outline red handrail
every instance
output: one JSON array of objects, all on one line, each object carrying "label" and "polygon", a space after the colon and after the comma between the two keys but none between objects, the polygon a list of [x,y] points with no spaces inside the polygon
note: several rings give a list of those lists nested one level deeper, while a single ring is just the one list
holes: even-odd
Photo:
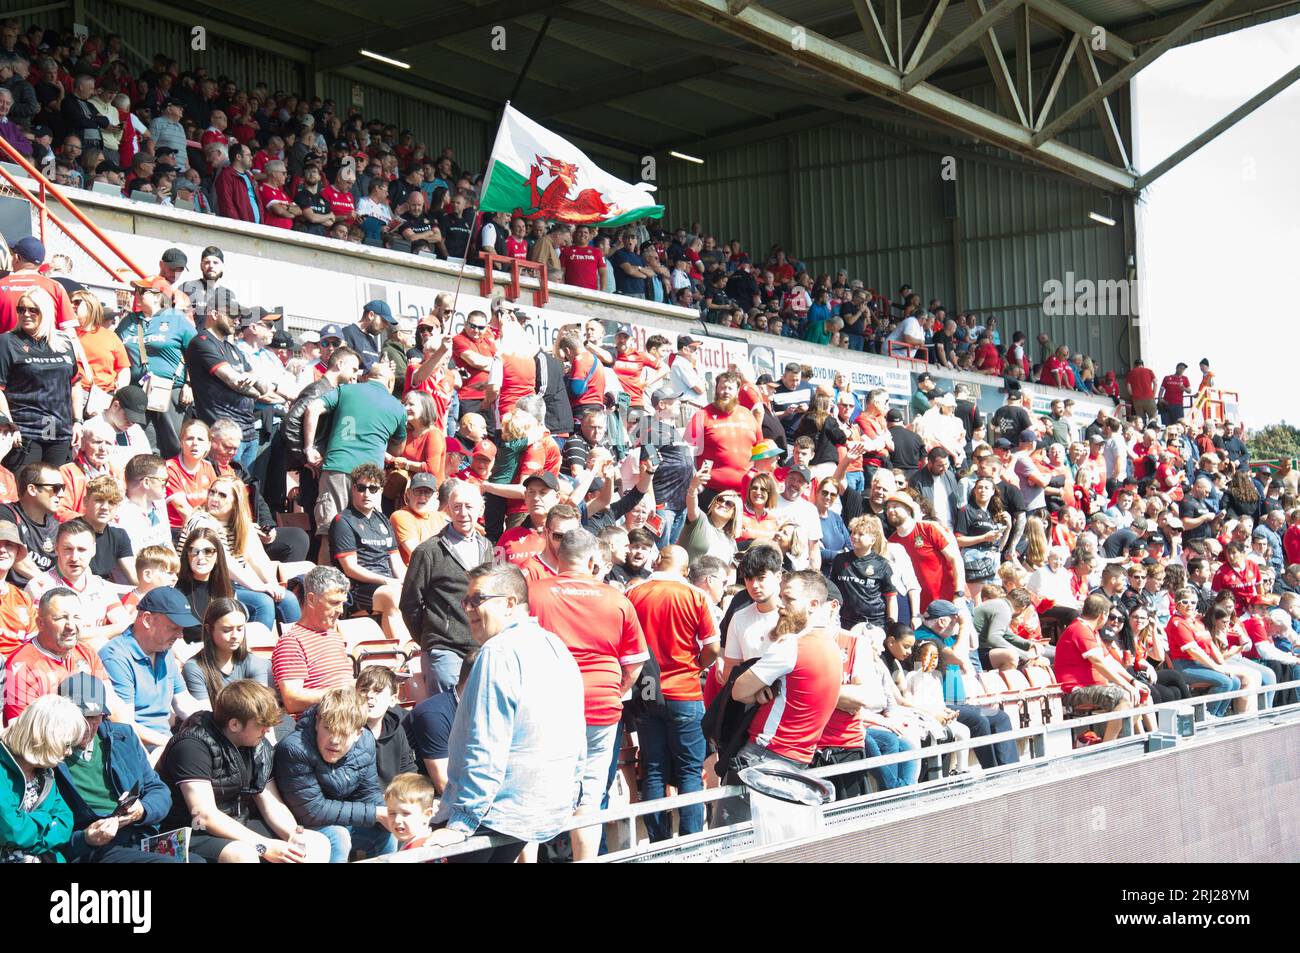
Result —
[{"label": "red handrail", "polygon": [[498,263],[509,266],[511,277],[506,296],[511,301],[517,300],[520,294],[520,280],[521,270],[536,271],[539,281],[539,288],[533,292],[533,302],[536,307],[543,307],[549,299],[548,277],[545,263],[499,255],[491,251],[480,252],[483,262],[484,274],[481,284],[481,295],[486,298],[491,296],[494,284],[494,265]]},{"label": "red handrail", "polygon": [[40,186],[40,197],[35,196],[4,168],[0,166],[0,174],[20,195],[40,210],[41,238],[44,242],[45,223],[47,218],[55,224],[79,247],[115,279],[120,279],[118,272],[108,264],[51,212],[44,198],[47,190],[62,205],[128,268],[141,278],[146,277],[146,272],[141,268],[108,236],[75,205],[57,186],[47,181],[25,156],[20,153],[7,141],[0,137],[0,150],[4,156],[24,170],[30,178]]}]

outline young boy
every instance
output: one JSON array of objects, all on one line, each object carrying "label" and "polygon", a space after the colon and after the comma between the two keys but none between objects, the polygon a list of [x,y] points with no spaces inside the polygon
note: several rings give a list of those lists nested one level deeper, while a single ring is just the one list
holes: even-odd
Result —
[{"label": "young boy", "polygon": [[123,605],[133,610],[146,593],[156,588],[175,586],[180,566],[178,554],[171,547],[155,545],[142,548],[135,558],[135,566],[138,583],[137,587],[123,596]]},{"label": "young boy", "polygon": [[417,763],[402,725],[404,710],[395,705],[400,683],[391,669],[378,665],[370,665],[362,669],[356,681],[356,689],[367,701],[367,727],[375,738],[376,748],[376,770],[380,784],[384,785],[401,774],[417,771]]},{"label": "young boy", "polygon": [[385,791],[385,801],[388,813],[390,830],[398,842],[400,851],[422,846],[431,833],[429,826],[435,811],[437,797],[435,787],[428,778],[414,772],[397,775],[388,785]]}]

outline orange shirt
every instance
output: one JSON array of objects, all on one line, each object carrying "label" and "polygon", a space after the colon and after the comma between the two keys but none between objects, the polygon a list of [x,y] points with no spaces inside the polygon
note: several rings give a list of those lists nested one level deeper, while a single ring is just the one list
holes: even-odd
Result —
[{"label": "orange shirt", "polygon": [[169,501],[167,507],[170,527],[179,528],[184,526],[186,519],[170,502],[170,497],[180,492],[192,508],[197,508],[205,502],[208,488],[217,476],[212,464],[205,460],[201,461],[194,473],[187,472],[179,456],[166,461],[167,478],[165,491]]},{"label": "orange shirt", "polygon": [[711,404],[695,412],[687,428],[686,439],[691,446],[702,448],[696,460],[712,460],[713,468],[708,488],[715,491],[726,490],[740,491],[744,477],[751,468],[751,454],[754,446],[761,437],[761,430],[751,411],[737,404],[730,414],[724,414]]},{"label": "orange shirt", "polygon": [[0,591],[0,658],[7,659],[16,652],[35,631],[36,613],[33,601],[23,590],[11,583],[0,581],[4,591]]},{"label": "orange shirt", "polygon": [[677,701],[694,701],[703,699],[700,681],[699,653],[705,645],[718,642],[720,638],[711,613],[707,594],[678,577],[657,573],[628,591],[627,597],[635,609],[649,648],[660,665],[660,682],[664,697]]},{"label": "orange shirt", "polygon": [[400,454],[403,458],[421,463],[420,471],[434,474],[442,482],[446,443],[444,434],[437,427],[431,426],[422,433],[414,436],[408,427],[408,438]]},{"label": "orange shirt", "polygon": [[540,625],[560,638],[572,652],[583,679],[587,724],[591,726],[614,725],[620,720],[622,709],[622,667],[636,665],[648,659],[645,640],[638,617],[627,597],[611,586],[587,576],[565,573],[550,579],[535,582],[529,585],[529,609]]},{"label": "orange shirt", "polygon": [[419,544],[435,535],[446,525],[447,517],[437,510],[425,516],[421,516],[404,507],[393,512],[389,519],[404,562],[409,563],[408,550],[412,551]]},{"label": "orange shirt", "polygon": [[92,372],[94,385],[111,394],[116,391],[119,371],[130,368],[129,357],[121,340],[114,331],[106,327],[100,327],[89,331],[79,328],[77,334]]},{"label": "orange shirt", "polygon": [[12,472],[0,465],[0,502],[5,503],[12,503],[16,502],[18,498],[16,480]]}]

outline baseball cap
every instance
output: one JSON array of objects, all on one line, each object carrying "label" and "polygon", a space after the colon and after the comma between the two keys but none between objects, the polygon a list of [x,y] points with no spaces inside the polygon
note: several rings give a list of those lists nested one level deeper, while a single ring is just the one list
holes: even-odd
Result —
[{"label": "baseball cap", "polygon": [[90,717],[105,715],[107,711],[107,695],[105,687],[101,680],[87,672],[78,672],[67,677],[61,681],[57,689],[57,695],[73,702],[83,716]]},{"label": "baseball cap", "polygon": [[291,349],[295,348],[295,343],[293,337],[286,331],[282,330],[278,330],[274,333],[269,347],[276,349]]},{"label": "baseball cap", "polygon": [[999,450],[1009,450],[1014,449],[1014,446],[1008,438],[998,438],[994,443],[994,449]]},{"label": "baseball cap", "polygon": [[300,334],[298,338],[299,346],[306,344],[319,344],[321,340],[321,334],[315,331],[305,331]]},{"label": "baseball cap", "polygon": [[805,483],[811,482],[812,477],[810,471],[805,466],[795,466],[790,468],[786,472],[786,477],[794,475],[798,475],[803,477]]},{"label": "baseball cap", "polygon": [[630,324],[621,324],[616,331],[616,336],[621,335],[629,336],[629,337],[633,336],[633,330]]},{"label": "baseball cap", "polygon": [[1031,428],[1027,428],[1019,433],[1019,441],[1022,443],[1037,443],[1038,439],[1038,435],[1036,431]]},{"label": "baseball cap", "polygon": [[244,329],[261,323],[261,309],[254,306],[242,310],[239,314],[237,324],[237,328]]},{"label": "baseball cap", "polygon": [[186,597],[173,587],[160,587],[149,592],[139,601],[137,608],[138,612],[150,612],[162,614],[180,627],[200,626],[200,621],[193,613]]},{"label": "baseball cap", "polygon": [[437,491],[437,482],[433,474],[421,471],[414,474],[411,478],[408,487],[410,489],[424,488]]},{"label": "baseball cap", "polygon": [[495,459],[497,452],[497,446],[489,440],[484,439],[480,441],[473,447],[471,457],[483,457],[489,459]]},{"label": "baseball cap", "polygon": [[16,524],[8,521],[0,521],[0,542],[6,542],[17,546],[19,551],[15,561],[18,562],[25,558],[28,553],[28,548],[19,535]]},{"label": "baseball cap", "polygon": [[550,489],[558,491],[558,481],[554,474],[547,471],[543,471],[528,477],[523,481],[523,485],[526,489],[530,483],[534,481],[541,481]]},{"label": "baseball cap", "polygon": [[679,398],[671,389],[665,388],[659,388],[652,393],[651,400],[652,406],[656,407],[662,402],[666,400],[674,400]]},{"label": "baseball cap", "polygon": [[930,620],[953,617],[960,615],[957,605],[950,601],[941,599],[931,602],[925,611],[924,618]]},{"label": "baseball cap", "polygon": [[889,424],[901,423],[903,419],[903,414],[898,408],[890,408],[886,414],[886,419]]},{"label": "baseball cap", "polygon": [[1157,545],[1163,548],[1166,544],[1166,538],[1162,533],[1156,532],[1146,538],[1145,543],[1148,546]]},{"label": "baseball cap", "polygon": [[172,247],[165,250],[160,258],[160,262],[169,266],[183,269],[187,267],[188,261],[187,257],[181,249]]},{"label": "baseball cap", "polygon": [[677,339],[677,349],[680,350],[693,345],[699,344],[699,341],[689,335],[679,335]]},{"label": "baseball cap", "polygon": [[[65,291],[70,296],[79,291],[83,291],[87,290],[85,285],[65,275],[55,275],[54,279]],[[75,327],[75,321],[67,325],[61,325],[61,328],[67,326],[71,326]]]},{"label": "baseball cap", "polygon": [[923,372],[917,376],[917,384],[925,382],[933,382],[934,378],[927,372]]},{"label": "baseball cap", "polygon": [[154,150],[155,157],[161,157],[169,155],[174,155],[178,154],[178,150],[170,147],[159,147]]},{"label": "baseball cap", "polygon": [[128,420],[137,425],[144,426],[147,422],[147,396],[143,388],[136,385],[128,385],[118,389],[114,394],[114,398],[121,406]]},{"label": "baseball cap", "polygon": [[755,382],[756,385],[763,386],[776,383],[772,375],[767,373],[763,374],[759,375]]},{"label": "baseball cap", "polygon": [[1089,443],[1104,443],[1105,439],[1102,435],[1094,433],[1089,438]]},{"label": "baseball cap", "polygon": [[771,440],[763,440],[754,445],[751,452],[751,461],[756,461],[781,456],[783,452],[777,444]]},{"label": "baseball cap", "polygon": [[282,317],[282,312],[254,305],[247,308],[247,313],[253,315],[257,321],[277,320]]},{"label": "baseball cap", "polygon": [[398,322],[394,316],[387,302],[379,299],[372,299],[363,306],[363,314],[367,312],[372,312],[381,316],[391,326],[396,326]]},{"label": "baseball cap", "polygon": [[152,290],[162,293],[167,290],[167,282],[160,276],[148,276],[141,278],[135,278],[130,281],[130,286],[138,291],[143,291]]},{"label": "baseball cap", "polygon": [[332,338],[342,341],[341,327],[337,324],[327,324],[321,330],[319,334],[319,341],[323,342]]},{"label": "baseball cap", "polygon": [[44,263],[46,253],[44,245],[39,239],[32,237],[24,237],[10,246],[12,251],[23,258],[36,264]]},{"label": "baseball cap", "polygon": [[445,454],[458,454],[462,456],[468,455],[465,449],[459,439],[453,437],[447,439],[445,445]]}]

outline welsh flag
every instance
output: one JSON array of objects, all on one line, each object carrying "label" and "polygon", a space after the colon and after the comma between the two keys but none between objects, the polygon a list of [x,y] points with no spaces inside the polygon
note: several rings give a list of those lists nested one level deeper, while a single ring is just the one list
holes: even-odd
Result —
[{"label": "welsh flag", "polygon": [[482,190],[481,210],[489,212],[507,212],[528,220],[541,219],[609,227],[648,217],[660,219],[665,209],[650,196],[656,187],[647,183],[627,183],[603,171],[576,146],[533,121],[506,104]]}]

